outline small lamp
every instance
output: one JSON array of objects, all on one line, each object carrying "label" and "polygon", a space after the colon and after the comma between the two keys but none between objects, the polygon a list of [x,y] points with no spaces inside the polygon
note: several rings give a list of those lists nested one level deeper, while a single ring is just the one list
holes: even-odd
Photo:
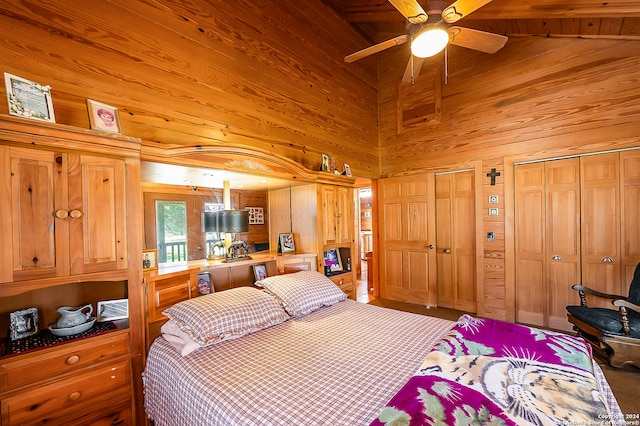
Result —
[{"label": "small lamp", "polygon": [[411,43],[411,50],[413,55],[417,57],[424,58],[434,56],[445,48],[449,41],[449,35],[447,31],[441,28],[436,27],[434,28],[430,28],[418,35]]},{"label": "small lamp", "polygon": [[228,233],[233,234],[232,240],[233,240],[228,249],[227,255],[225,257],[225,261],[228,262],[239,260],[247,260],[252,258],[247,255],[247,244],[243,241],[235,241],[235,234],[239,232],[248,232],[249,228],[249,210],[222,210],[217,212],[217,223],[219,232]]}]

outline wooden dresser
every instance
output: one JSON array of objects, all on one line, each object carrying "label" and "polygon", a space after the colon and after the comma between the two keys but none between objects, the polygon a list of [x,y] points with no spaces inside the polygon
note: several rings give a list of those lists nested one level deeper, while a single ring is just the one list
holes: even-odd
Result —
[{"label": "wooden dresser", "polygon": [[[142,424],[146,421],[142,405],[141,373],[144,365],[144,306],[141,264],[142,240],[141,234],[140,143],[138,139],[68,126],[0,115],[0,196],[4,207],[0,222],[0,337],[10,343],[7,333],[11,313],[33,307],[38,311],[38,334],[22,338],[35,342],[24,350],[5,353],[0,357],[0,422],[3,426],[29,424],[117,425]],[[128,298],[129,318],[98,333],[89,332],[63,341],[47,338],[48,326],[58,321],[58,307],[91,304],[95,312],[98,301]]]}]

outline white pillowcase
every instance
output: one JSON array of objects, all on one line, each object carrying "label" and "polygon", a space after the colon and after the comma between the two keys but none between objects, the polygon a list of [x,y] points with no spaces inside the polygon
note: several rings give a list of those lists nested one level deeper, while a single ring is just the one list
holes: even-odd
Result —
[{"label": "white pillowcase", "polygon": [[196,342],[187,334],[181,330],[175,321],[169,319],[161,328],[162,336],[173,346],[180,352],[183,357],[189,354],[202,346]]},{"label": "white pillowcase", "polygon": [[327,277],[316,271],[302,271],[290,274],[269,277],[257,282],[256,285],[263,287],[265,291],[275,296],[287,313],[293,317],[296,317],[308,314],[324,306],[329,306],[345,300],[347,296],[336,284]]},{"label": "white pillowcase", "polygon": [[247,287],[239,287],[194,298],[178,303],[163,311],[164,315],[173,320],[180,330],[201,346],[205,346],[240,337],[280,323],[290,318],[273,296],[255,288]]}]

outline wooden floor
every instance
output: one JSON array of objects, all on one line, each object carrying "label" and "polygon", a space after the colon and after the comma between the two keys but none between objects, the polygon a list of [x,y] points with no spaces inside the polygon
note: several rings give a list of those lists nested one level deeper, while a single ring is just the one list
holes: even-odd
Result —
[{"label": "wooden floor", "polygon": [[[616,398],[621,409],[625,415],[640,415],[640,396],[638,396],[640,387],[640,369],[632,366],[622,369],[613,368],[603,361],[598,361]],[[411,312],[419,314],[432,316],[456,321],[464,312],[442,308],[427,308],[421,305],[416,305],[388,300],[380,299],[374,299],[367,290],[366,262],[362,261],[365,266],[362,274],[359,278],[356,290],[357,292],[357,301],[364,303],[369,303],[388,308]],[[640,420],[636,417],[629,421],[636,421]]]}]

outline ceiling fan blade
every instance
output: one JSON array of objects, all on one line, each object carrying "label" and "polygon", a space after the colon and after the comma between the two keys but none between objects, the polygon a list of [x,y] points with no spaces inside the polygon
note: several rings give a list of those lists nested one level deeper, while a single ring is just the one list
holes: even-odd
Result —
[{"label": "ceiling fan blade", "polygon": [[349,55],[344,58],[345,62],[350,63],[360,59],[366,57],[384,50],[391,47],[405,43],[409,38],[409,36],[405,34],[369,47]]},{"label": "ceiling fan blade", "polygon": [[450,35],[450,43],[459,46],[488,53],[495,53],[503,47],[508,39],[508,37],[492,33],[485,32],[468,28],[454,26],[449,28],[448,31]]},{"label": "ceiling fan blade", "polygon": [[490,2],[492,0],[459,0],[444,9],[442,16],[445,22],[450,23],[454,23]]},{"label": "ceiling fan blade", "polygon": [[404,83],[409,83],[413,84],[414,80],[416,79],[420,72],[425,58],[420,58],[412,55],[408,63],[403,76],[402,81]]},{"label": "ceiling fan blade", "polygon": [[388,0],[409,22],[414,23],[422,23],[427,21],[428,17],[423,8],[419,4],[416,0]]}]

